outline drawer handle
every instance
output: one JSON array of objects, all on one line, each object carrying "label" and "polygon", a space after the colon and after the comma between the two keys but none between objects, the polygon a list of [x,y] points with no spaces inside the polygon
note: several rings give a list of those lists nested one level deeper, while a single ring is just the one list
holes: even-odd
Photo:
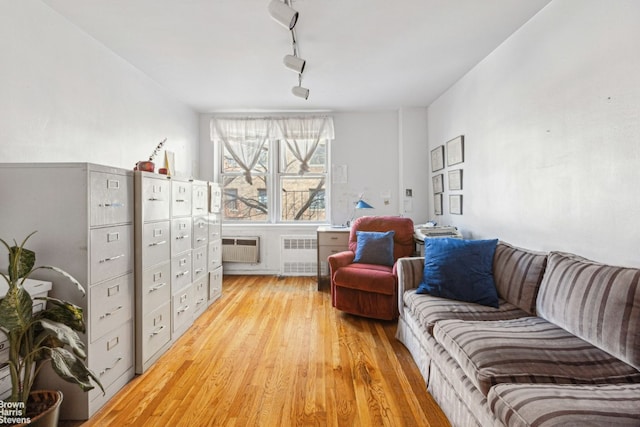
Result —
[{"label": "drawer handle", "polygon": [[155,201],[164,201],[162,200],[164,199],[155,197],[151,197],[147,199],[149,200],[148,201],[154,202]]},{"label": "drawer handle", "polygon": [[195,240],[198,242],[202,242],[206,240],[206,238],[199,238]]},{"label": "drawer handle", "polygon": [[188,305],[187,305],[183,307],[178,310],[178,314],[181,314],[189,310],[190,306]]},{"label": "drawer handle", "polygon": [[176,236],[176,240],[180,240],[188,238],[189,236],[187,233],[186,235]]},{"label": "drawer handle", "polygon": [[100,204],[99,203],[99,207],[115,207],[115,208],[119,207],[123,207],[125,206],[124,203],[120,203],[116,202],[111,203],[107,202],[108,203]]},{"label": "drawer handle", "polygon": [[164,239],[163,241],[155,242],[150,243],[148,246],[151,247],[162,245],[167,243]]},{"label": "drawer handle", "polygon": [[161,283],[149,289],[149,293],[159,290],[167,284],[166,281],[165,283]]},{"label": "drawer handle", "polygon": [[205,302],[205,299],[204,298],[200,298],[196,303],[197,307],[198,306]]},{"label": "drawer handle", "polygon": [[187,270],[180,272],[176,274],[176,278],[179,278],[183,276],[189,275],[189,271]]},{"label": "drawer handle", "polygon": [[111,316],[123,308],[123,306],[119,306],[110,312],[105,313],[104,315],[100,316],[100,319],[103,319],[107,317]]},{"label": "drawer handle", "polygon": [[195,273],[198,274],[204,271],[204,268],[199,268],[195,270]]},{"label": "drawer handle", "polygon": [[116,260],[120,258],[121,258],[125,257],[125,254],[121,254],[113,257],[106,258],[98,262],[103,263]]},{"label": "drawer handle", "polygon": [[182,203],[187,201],[184,199],[176,199],[175,201],[179,203]]},{"label": "drawer handle", "polygon": [[118,363],[123,359],[122,357],[118,357],[112,365],[111,367],[108,367],[103,370],[99,373],[99,376],[103,376],[105,374],[109,371],[115,368]]},{"label": "drawer handle", "polygon": [[154,330],[150,335],[150,337],[153,337],[157,335],[163,330],[165,329],[165,325],[161,325],[158,329]]}]

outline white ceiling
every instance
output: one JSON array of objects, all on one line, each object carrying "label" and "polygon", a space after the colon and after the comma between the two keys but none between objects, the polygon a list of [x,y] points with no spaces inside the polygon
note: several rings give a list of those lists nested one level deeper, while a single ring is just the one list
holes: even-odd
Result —
[{"label": "white ceiling", "polygon": [[297,84],[297,75],[282,65],[283,55],[291,53],[291,34],[272,19],[267,10],[268,0],[41,0],[56,11],[154,80],[170,94],[199,112],[313,110],[364,110],[427,106],[547,4],[549,0],[293,0],[292,6],[301,13],[296,28],[299,54],[308,61],[303,77],[303,85],[311,90],[307,101],[291,95],[291,87]]}]

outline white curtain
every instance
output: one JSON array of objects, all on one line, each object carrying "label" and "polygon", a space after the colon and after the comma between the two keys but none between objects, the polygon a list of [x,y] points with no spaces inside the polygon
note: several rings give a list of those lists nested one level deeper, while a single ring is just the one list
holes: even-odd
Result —
[{"label": "white curtain", "polygon": [[245,179],[247,183],[252,184],[252,179],[251,172],[257,163],[265,143],[271,138],[274,127],[272,120],[266,119],[240,118],[233,119],[213,119],[211,123],[211,137],[212,141],[218,141],[222,143],[232,157],[244,172]]},{"label": "white curtain", "polygon": [[251,172],[259,159],[261,151],[268,140],[273,139],[283,139],[294,155],[301,163],[299,173],[303,174],[309,170],[308,164],[320,140],[326,139],[330,140],[334,139],[334,129],[332,117],[324,116],[301,116],[299,117],[258,118],[214,118],[211,122],[211,139],[222,143],[233,158],[244,171],[245,178],[250,185],[252,183]]},{"label": "white curtain", "polygon": [[300,161],[299,174],[302,175],[309,171],[308,163],[311,159],[317,147],[320,140],[332,140],[334,137],[334,131],[332,118],[328,117],[291,117],[276,120],[280,139],[284,140],[286,144],[296,159]]}]

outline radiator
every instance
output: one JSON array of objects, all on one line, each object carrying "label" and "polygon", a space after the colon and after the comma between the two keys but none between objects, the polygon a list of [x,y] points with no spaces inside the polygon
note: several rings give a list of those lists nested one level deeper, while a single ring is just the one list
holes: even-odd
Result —
[{"label": "radiator", "polygon": [[259,263],[260,245],[260,238],[258,237],[236,236],[238,237],[222,237],[222,261],[225,262],[248,263]]},{"label": "radiator", "polygon": [[281,236],[281,250],[280,256],[281,262],[280,271],[280,275],[285,276],[312,276],[317,274],[317,237],[313,235],[306,236],[302,235],[293,235],[289,236]]}]

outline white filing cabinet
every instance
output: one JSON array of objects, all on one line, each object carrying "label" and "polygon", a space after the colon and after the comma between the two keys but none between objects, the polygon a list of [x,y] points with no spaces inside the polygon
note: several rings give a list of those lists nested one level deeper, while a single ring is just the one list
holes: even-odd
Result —
[{"label": "white filing cabinet", "polygon": [[[39,231],[27,242],[27,247],[36,252],[36,265],[48,264],[64,268],[85,286],[87,296],[82,296],[72,284],[62,277],[51,272],[37,272],[36,278],[53,282],[51,296],[69,301],[83,308],[87,333],[80,335],[87,349],[87,365],[100,379],[106,391],[105,396],[98,388],[86,393],[75,385],[62,380],[46,365],[39,374],[36,387],[62,390],[64,397],[61,408],[61,419],[83,420],[90,417],[134,376],[133,310],[134,305],[133,184],[132,171],[87,163],[29,163],[25,164],[0,164],[0,182],[6,183],[0,191],[0,235],[6,240],[21,239],[34,230]],[[6,267],[4,257],[0,262],[0,268]]]},{"label": "white filing cabinet", "polygon": [[192,205],[192,230],[193,234],[192,243],[192,272],[194,319],[204,312],[208,305],[208,267],[207,262],[209,235],[208,213],[209,197],[209,192],[208,183],[204,181],[192,181],[192,192],[193,196]]},{"label": "white filing cabinet", "polygon": [[193,221],[192,217],[193,197],[192,181],[172,178],[171,183],[171,291],[171,309],[172,341],[177,340],[189,327],[193,322],[195,309],[193,296],[192,247]]},{"label": "white filing cabinet", "polygon": [[208,291],[209,305],[219,298],[222,294],[223,271],[222,262],[222,226],[221,222],[222,194],[220,184],[209,182],[209,203],[208,226],[209,237],[208,246],[208,264],[207,268],[208,274]]},{"label": "white filing cabinet", "polygon": [[171,346],[171,219],[170,215],[171,203],[171,182],[168,176],[138,171],[135,174],[135,221],[136,273],[136,361],[135,365],[136,373],[143,373]]}]

